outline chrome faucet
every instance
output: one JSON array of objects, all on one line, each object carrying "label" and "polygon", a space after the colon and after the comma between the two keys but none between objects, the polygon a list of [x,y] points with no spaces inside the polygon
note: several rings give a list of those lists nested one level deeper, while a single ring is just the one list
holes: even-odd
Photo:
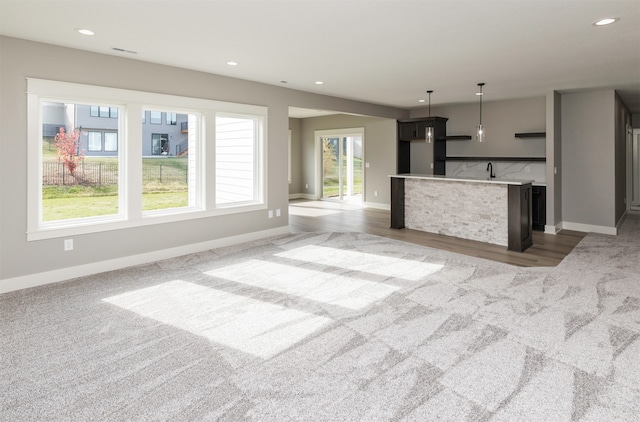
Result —
[{"label": "chrome faucet", "polygon": [[493,170],[493,166],[491,162],[489,162],[487,166],[487,171],[490,171],[490,178],[494,178],[496,177],[494,172]]}]

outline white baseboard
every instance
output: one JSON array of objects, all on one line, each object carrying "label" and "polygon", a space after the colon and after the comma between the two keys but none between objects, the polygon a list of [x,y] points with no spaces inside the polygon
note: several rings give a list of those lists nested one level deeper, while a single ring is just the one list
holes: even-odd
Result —
[{"label": "white baseboard", "polygon": [[295,193],[293,194],[289,194],[289,199],[301,199],[316,200],[316,199],[315,195],[311,194],[299,193]]},{"label": "white baseboard", "polygon": [[545,228],[544,233],[547,234],[551,234],[555,235],[559,233],[562,229],[562,223],[561,223],[557,225],[545,225]]},{"label": "white baseboard", "polygon": [[277,228],[255,232],[172,248],[135,255],[55,270],[0,280],[0,294],[67,280],[75,278],[152,262],[184,255],[261,239],[274,236],[290,234],[289,225]]},{"label": "white baseboard", "polygon": [[372,208],[389,211],[390,209],[390,204],[379,203],[371,202],[363,202],[363,206],[368,208]]},{"label": "white baseboard", "polygon": [[562,228],[567,230],[571,230],[591,233],[595,233],[611,235],[617,235],[618,231],[617,227],[602,226],[585,224],[580,223],[566,222],[562,222]]}]

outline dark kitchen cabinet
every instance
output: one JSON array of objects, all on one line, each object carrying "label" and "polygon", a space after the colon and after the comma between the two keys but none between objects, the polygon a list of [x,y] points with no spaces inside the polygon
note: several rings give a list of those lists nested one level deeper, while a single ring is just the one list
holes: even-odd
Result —
[{"label": "dark kitchen cabinet", "polygon": [[406,173],[411,173],[411,142],[426,142],[426,127],[434,127],[434,141],[432,141],[434,162],[433,174],[438,175],[445,175],[446,149],[446,126],[447,118],[437,117],[430,117],[428,118],[418,118],[398,120],[398,142],[397,171],[399,174]]},{"label": "dark kitchen cabinet", "polygon": [[400,229],[405,228],[405,178],[391,177],[391,228],[396,229]]},{"label": "dark kitchen cabinet", "polygon": [[521,252],[532,246],[533,242],[532,227],[532,186],[530,183],[522,185],[509,185],[508,190],[508,250]]},{"label": "dark kitchen cabinet", "polygon": [[532,186],[532,226],[533,230],[538,230],[544,231],[546,223],[546,186]]}]

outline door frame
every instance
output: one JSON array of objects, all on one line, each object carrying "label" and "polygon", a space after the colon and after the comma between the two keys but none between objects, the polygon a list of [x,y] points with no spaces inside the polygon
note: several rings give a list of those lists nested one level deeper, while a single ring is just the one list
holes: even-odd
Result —
[{"label": "door frame", "polygon": [[[632,202],[633,198],[634,172],[638,174],[640,179],[640,128],[632,128],[631,125],[627,125],[627,200],[626,207],[627,211],[633,210],[636,211],[640,211],[640,205],[633,205]],[[636,156],[634,156],[634,142],[636,142]],[[640,180],[637,180],[636,184],[640,186]]]},{"label": "door frame", "polygon": [[314,134],[315,178],[315,199],[319,200],[322,199],[323,191],[322,147],[321,140],[322,137],[337,137],[359,135],[362,137],[362,141],[363,183],[362,203],[366,201],[365,194],[366,190],[365,186],[366,180],[366,176],[365,155],[366,151],[365,144],[365,127],[355,127],[353,128],[344,128],[321,130],[315,130]]}]

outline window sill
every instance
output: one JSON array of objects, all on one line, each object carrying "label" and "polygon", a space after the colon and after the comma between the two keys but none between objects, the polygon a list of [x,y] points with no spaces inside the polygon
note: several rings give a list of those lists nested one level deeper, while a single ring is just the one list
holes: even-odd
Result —
[{"label": "window sill", "polygon": [[121,217],[115,216],[109,219],[107,218],[79,223],[43,227],[36,230],[27,232],[27,241],[35,241],[111,231],[184,221],[248,212],[263,210],[267,209],[266,204],[262,203],[231,206],[216,209],[212,211],[194,210],[176,211],[169,214],[163,212],[159,213],[145,214],[142,218],[134,220],[126,220]]}]

